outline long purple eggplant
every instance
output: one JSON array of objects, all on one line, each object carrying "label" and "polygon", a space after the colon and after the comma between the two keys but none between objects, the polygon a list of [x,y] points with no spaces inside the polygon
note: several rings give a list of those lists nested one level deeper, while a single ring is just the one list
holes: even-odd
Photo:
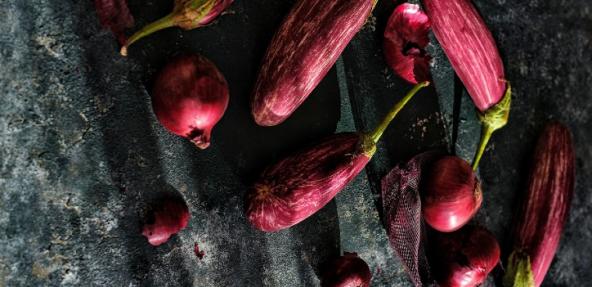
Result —
[{"label": "long purple eggplant", "polygon": [[252,97],[251,106],[252,115],[258,124],[264,126],[273,126],[279,124],[288,118],[304,101],[329,71],[347,45],[363,25],[371,12],[376,0],[332,0],[328,1],[310,0],[299,0],[287,16],[272,40],[263,59]]},{"label": "long purple eggplant", "polygon": [[492,34],[476,8],[470,0],[421,0],[431,23],[434,34],[448,58],[454,70],[466,88],[478,111],[478,117],[482,124],[481,138],[472,165],[473,169],[477,170],[480,160],[493,133],[506,125],[508,121],[511,104],[511,87],[505,76],[503,62]]},{"label": "long purple eggplant", "polygon": [[574,195],[576,159],[571,133],[568,127],[558,122],[553,122],[546,125],[536,145],[528,182],[528,187],[520,209],[518,210],[514,228],[513,243],[513,250],[508,259],[504,281],[504,286],[509,287],[537,287],[541,285],[558,249],[562,232],[568,219],[571,201]]},{"label": "long purple eggplant", "polygon": [[404,98],[395,105],[379,125],[371,133],[343,133],[335,134],[306,149],[285,158],[265,169],[246,197],[246,216],[254,227],[263,231],[272,232],[288,228],[304,220],[319,210],[324,206],[353,179],[360,173],[376,151],[376,144],[389,124],[410,99],[422,88],[427,86],[430,82],[422,82],[414,87]]}]

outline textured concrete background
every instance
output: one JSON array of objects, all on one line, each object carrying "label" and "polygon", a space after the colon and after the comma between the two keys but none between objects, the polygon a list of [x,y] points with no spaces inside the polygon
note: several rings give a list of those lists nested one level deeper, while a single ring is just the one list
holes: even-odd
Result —
[{"label": "textured concrete background", "polygon": [[[417,96],[388,130],[373,161],[358,178],[319,213],[291,229],[268,235],[252,229],[243,216],[243,196],[250,182],[265,165],[300,146],[336,131],[367,130],[373,127],[390,106],[410,88],[387,69],[382,56],[381,35],[394,2],[379,2],[373,17],[346,50],[343,57],[305,104],[285,123],[276,128],[258,128],[248,114],[248,96],[265,46],[293,1],[237,1],[217,23],[204,29],[185,32],[177,29],[163,31],[132,46],[129,58],[121,58],[113,36],[99,27],[92,1],[42,0],[0,0],[0,213],[0,286],[316,286],[318,265],[343,251],[357,251],[369,264],[374,275],[373,286],[411,286],[389,246],[379,218],[378,181],[393,165],[424,149],[452,147],[450,123],[454,94],[462,94],[436,44],[430,48],[436,56],[433,68],[436,85]],[[515,196],[523,192],[530,154],[538,132],[547,119],[560,119],[572,128],[577,150],[577,185],[570,218],[559,250],[544,286],[587,286],[592,280],[590,252],[592,233],[592,144],[591,91],[592,85],[592,4],[586,0],[546,1],[474,0],[493,32],[505,62],[507,74],[515,89],[510,125],[495,135],[480,167],[486,197],[476,220],[487,226],[506,247]],[[196,150],[191,143],[168,133],[157,123],[150,107],[149,92],[153,75],[171,56],[183,52],[199,52],[215,62],[231,84],[231,101],[225,116],[214,130],[212,147],[204,151]],[[141,221],[150,202],[164,193],[179,193],[188,201],[193,219],[187,228],[164,245],[154,249],[140,234]],[[465,94],[456,149],[463,156],[471,155],[477,125]],[[172,1],[129,1],[137,28],[169,12]],[[192,254],[195,242],[207,253],[201,261]]]}]

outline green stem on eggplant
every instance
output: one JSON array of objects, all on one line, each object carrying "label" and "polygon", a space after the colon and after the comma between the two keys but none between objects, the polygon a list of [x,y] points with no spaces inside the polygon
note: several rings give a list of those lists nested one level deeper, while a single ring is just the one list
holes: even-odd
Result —
[{"label": "green stem on eggplant", "polygon": [[126,41],[125,45],[121,48],[120,53],[123,56],[127,56],[127,50],[129,46],[138,40],[148,35],[160,30],[171,27],[175,25],[174,15],[172,13],[156,21],[149,24],[134,34]]},{"label": "green stem on eggplant", "polygon": [[400,101],[395,104],[383,119],[379,125],[370,133],[368,135],[369,140],[371,141],[370,145],[376,145],[386,129],[394,118],[395,118],[400,111],[413,97],[418,91],[425,87],[429,86],[430,82],[429,81],[425,81],[415,85]]},{"label": "green stem on eggplant", "polygon": [[535,286],[534,280],[534,276],[532,270],[530,258],[526,253],[514,250],[509,258],[507,269],[504,276],[503,281],[503,287],[530,287]]},{"label": "green stem on eggplant", "polygon": [[478,147],[473,160],[472,167],[474,171],[476,171],[486,147],[493,133],[506,125],[508,120],[511,104],[511,86],[509,82],[507,82],[507,88],[504,97],[498,103],[482,113],[480,112],[477,114],[482,125],[481,135]]}]

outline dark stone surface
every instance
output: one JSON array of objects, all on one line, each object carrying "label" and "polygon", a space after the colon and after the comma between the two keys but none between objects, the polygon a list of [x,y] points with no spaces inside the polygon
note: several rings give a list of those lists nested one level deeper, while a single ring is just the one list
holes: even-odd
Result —
[{"label": "dark stone surface", "polygon": [[[38,0],[5,0],[0,2],[0,213],[0,286],[316,286],[319,265],[343,251],[355,251],[368,262],[374,275],[373,286],[411,286],[403,270],[390,249],[380,221],[378,184],[381,177],[395,164],[424,149],[456,147],[458,154],[470,158],[478,129],[469,100],[455,81],[449,65],[436,44],[429,49],[436,55],[432,69],[436,85],[420,93],[390,126],[370,166],[330,204],[302,224],[278,233],[267,234],[251,229],[243,215],[243,196],[252,179],[268,163],[301,146],[333,132],[371,129],[395,101],[410,88],[387,68],[382,55],[382,30],[395,3],[380,1],[371,20],[347,48],[341,60],[301,108],[284,124],[269,129],[256,126],[249,115],[248,98],[265,46],[293,1],[238,1],[213,25],[196,31],[164,30],[131,46],[129,58],[119,57],[117,43],[108,31],[100,30],[92,1]],[[475,220],[492,230],[506,249],[515,197],[523,192],[530,154],[537,134],[548,119],[559,119],[572,128],[577,150],[577,187],[568,225],[544,286],[585,286],[591,281],[592,195],[591,189],[592,127],[590,92],[592,85],[592,5],[588,0],[540,1],[474,1],[494,34],[514,88],[513,108],[509,125],[495,135],[483,159],[480,172],[484,186],[484,204]],[[230,83],[231,101],[225,116],[214,130],[212,147],[204,151],[197,150],[187,141],[170,134],[159,125],[151,111],[149,93],[154,74],[173,54],[199,52],[217,64]],[[188,202],[192,217],[189,227],[158,248],[151,247],[140,234],[141,221],[150,201],[165,193],[181,194]],[[138,27],[167,13],[173,1],[129,1]],[[452,135],[454,97],[462,100],[458,135]],[[193,253],[194,242],[206,253],[201,261]]]}]

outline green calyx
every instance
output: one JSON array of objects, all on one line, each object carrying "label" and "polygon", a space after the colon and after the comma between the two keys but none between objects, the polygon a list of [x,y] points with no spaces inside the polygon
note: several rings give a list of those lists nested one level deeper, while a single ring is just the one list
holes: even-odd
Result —
[{"label": "green calyx", "polygon": [[371,136],[367,134],[363,134],[362,136],[361,149],[364,154],[369,158],[370,158],[375,154],[376,150],[376,143],[372,140]]},{"label": "green calyx", "polygon": [[482,126],[480,141],[472,165],[473,170],[477,170],[480,160],[493,133],[506,125],[508,121],[511,104],[511,86],[508,81],[506,91],[501,101],[484,112],[478,112],[478,116]]},{"label": "green calyx", "polygon": [[120,49],[120,54],[123,56],[127,56],[129,46],[140,39],[160,30],[175,26],[178,26],[186,30],[199,27],[202,19],[207,16],[216,4],[217,0],[189,0],[185,1],[176,1],[173,12],[164,17],[145,26],[140,30],[133,34]]},{"label": "green calyx", "polygon": [[380,139],[386,129],[392,121],[402,109],[415,95],[418,91],[425,87],[429,86],[430,82],[429,81],[425,81],[415,85],[401,100],[394,105],[381,122],[372,132],[364,135],[363,140],[362,147],[364,152],[367,156],[372,157],[376,150],[376,144]]},{"label": "green calyx", "polygon": [[220,0],[187,0],[178,7],[176,7],[173,13],[177,15],[176,20],[178,26],[186,30],[197,28],[203,26],[201,22],[212,10],[215,6]]},{"label": "green calyx", "polygon": [[526,253],[516,250],[512,252],[509,258],[506,272],[503,279],[503,287],[535,287],[534,278],[531,266],[530,257]]}]

